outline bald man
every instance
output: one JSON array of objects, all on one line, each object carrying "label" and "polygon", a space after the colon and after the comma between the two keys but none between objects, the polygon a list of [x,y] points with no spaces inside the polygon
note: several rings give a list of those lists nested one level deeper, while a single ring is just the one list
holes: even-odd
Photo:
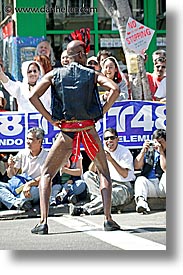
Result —
[{"label": "bald man", "polygon": [[[108,167],[105,153],[98,134],[95,129],[95,123],[98,119],[102,118],[103,114],[107,112],[119,96],[119,88],[113,81],[92,69],[85,66],[87,60],[85,44],[77,39],[69,43],[67,47],[67,51],[70,63],[65,67],[55,69],[44,76],[38,85],[36,85],[30,100],[37,110],[53,125],[59,127],[61,131],[51,148],[44,165],[39,186],[40,194],[40,202],[41,216],[40,223],[30,231],[35,234],[48,234],[48,228],[47,221],[49,206],[49,199],[51,191],[52,179],[60,168],[65,165],[67,159],[73,154],[73,162],[77,160],[80,153],[80,142],[82,142],[87,153],[91,160],[93,160],[98,169],[100,177],[100,188],[103,202],[105,219],[104,222],[104,230],[109,231],[120,230],[120,226],[111,218],[111,194],[112,186]],[[52,115],[46,110],[40,100],[40,98],[51,84],[54,88],[53,90]],[[99,95],[97,89],[97,84],[103,86],[108,92],[107,100],[104,106],[102,107],[99,99]]]}]

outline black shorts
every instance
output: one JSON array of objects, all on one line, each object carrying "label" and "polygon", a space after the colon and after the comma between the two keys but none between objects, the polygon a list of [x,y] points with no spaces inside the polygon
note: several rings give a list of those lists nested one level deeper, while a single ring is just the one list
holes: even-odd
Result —
[{"label": "black shorts", "polygon": [[67,132],[63,131],[65,132],[61,132],[67,135],[68,136],[73,139],[74,137],[75,132]]}]

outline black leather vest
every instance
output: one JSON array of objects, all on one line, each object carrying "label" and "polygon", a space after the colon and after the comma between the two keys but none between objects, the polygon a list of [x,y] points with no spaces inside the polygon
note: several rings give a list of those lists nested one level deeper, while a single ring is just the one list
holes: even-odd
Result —
[{"label": "black leather vest", "polygon": [[[147,177],[148,179],[148,175],[153,168],[154,164],[154,154],[155,152],[153,151],[149,154],[146,153],[146,155],[145,162],[141,172],[141,175]],[[164,171],[162,169],[160,165],[160,161],[159,159],[155,165],[155,173],[156,177],[160,179],[161,178]],[[152,159],[149,161],[148,157]]]},{"label": "black leather vest", "polygon": [[103,114],[102,106],[100,102],[99,94],[95,82],[95,74],[94,70],[83,66],[77,63],[73,62],[66,67],[58,68],[54,69],[54,84],[52,88],[52,119],[57,120],[65,119],[69,120],[73,119],[82,120],[94,119],[96,121],[101,118],[102,118]]}]

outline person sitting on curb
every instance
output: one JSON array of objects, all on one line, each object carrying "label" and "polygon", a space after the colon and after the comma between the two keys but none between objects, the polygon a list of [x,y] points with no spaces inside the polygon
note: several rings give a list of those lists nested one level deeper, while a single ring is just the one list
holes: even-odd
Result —
[{"label": "person sitting on curb", "polygon": [[77,162],[73,164],[70,157],[65,165],[65,166],[60,169],[60,179],[61,185],[60,183],[59,185],[57,180],[57,184],[52,185],[52,188],[50,200],[50,205],[53,206],[59,204],[71,203],[74,204],[78,203],[81,200],[85,199],[87,195],[87,186],[83,178],[82,156],[80,153],[80,155]]},{"label": "person sitting on curb", "polygon": [[136,178],[134,189],[135,193],[136,211],[139,213],[146,213],[150,212],[150,209],[147,200],[148,197],[166,197],[166,131],[163,129],[159,129],[154,131],[153,136],[153,146],[151,141],[147,140],[144,142],[142,150],[136,158],[134,164],[135,169],[137,170],[141,169],[141,175]]},{"label": "person sitting on curb", "polygon": [[28,130],[27,137],[27,148],[21,151],[15,156],[9,156],[8,163],[7,174],[10,179],[14,176],[19,174],[20,169],[22,174],[24,173],[33,179],[27,182],[23,186],[23,190],[16,195],[12,192],[11,188],[11,184],[8,182],[0,182],[0,201],[9,209],[17,209],[28,210],[32,208],[32,204],[30,203],[37,204],[39,201],[39,191],[38,187],[42,166],[46,159],[48,152],[42,148],[42,144],[44,137],[44,130],[40,128],[35,127]]},{"label": "person sitting on curb", "polygon": [[[127,205],[133,198],[134,193],[133,191],[133,187],[131,182],[135,180],[133,161],[133,157],[129,150],[125,146],[118,144],[119,140],[117,131],[113,128],[109,128],[105,130],[104,135],[105,150],[108,164],[111,178],[112,180],[112,206],[114,207]],[[103,213],[102,199],[101,199],[99,186],[100,182],[99,178],[95,172],[97,172],[96,168],[90,164],[90,171],[84,172],[84,178],[86,182],[89,189],[89,193],[92,195],[91,199],[93,199],[91,202],[87,203],[82,206],[71,207],[70,214],[72,215],[89,214],[93,215]]]}]

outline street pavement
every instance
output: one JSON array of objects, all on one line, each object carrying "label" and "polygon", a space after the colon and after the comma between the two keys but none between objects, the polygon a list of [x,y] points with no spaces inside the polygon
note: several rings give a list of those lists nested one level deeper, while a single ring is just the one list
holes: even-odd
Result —
[{"label": "street pavement", "polygon": [[48,217],[49,235],[35,235],[30,232],[33,227],[39,222],[39,218],[28,218],[24,217],[20,218],[0,220],[0,249],[3,250],[117,250],[166,250],[166,211],[158,211],[145,215],[134,212],[118,214],[113,214],[113,219],[118,223],[119,223],[122,229],[121,231],[107,232],[103,231],[103,215],[83,216],[75,217],[68,214],[64,214],[60,216]]}]

